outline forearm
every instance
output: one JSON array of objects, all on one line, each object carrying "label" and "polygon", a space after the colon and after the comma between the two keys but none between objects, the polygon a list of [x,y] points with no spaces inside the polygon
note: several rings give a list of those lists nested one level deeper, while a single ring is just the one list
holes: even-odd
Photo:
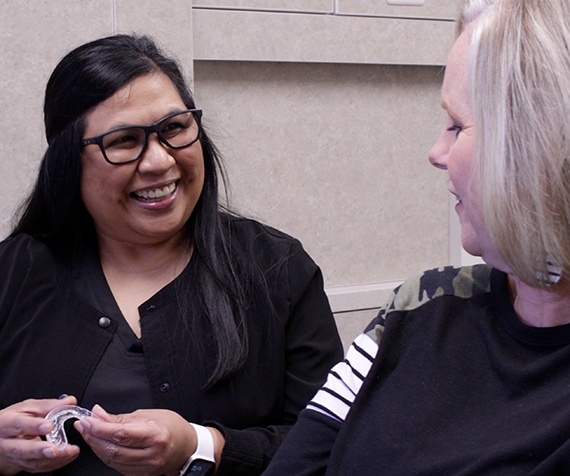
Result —
[{"label": "forearm", "polygon": [[297,422],[291,430],[267,469],[262,476],[316,476],[323,475],[326,469],[331,451],[334,445],[341,423],[321,413],[311,410],[303,410]]}]

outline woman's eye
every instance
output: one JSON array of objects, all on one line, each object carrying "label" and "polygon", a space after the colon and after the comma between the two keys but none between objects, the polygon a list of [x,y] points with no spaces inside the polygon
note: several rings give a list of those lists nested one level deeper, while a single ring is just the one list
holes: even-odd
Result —
[{"label": "woman's eye", "polygon": [[105,144],[105,148],[128,148],[136,146],[139,142],[137,137],[133,135],[126,134],[124,135],[116,136],[109,138],[110,140]]},{"label": "woman's eye", "polygon": [[453,125],[449,127],[448,126],[447,131],[451,132],[455,132],[456,134],[456,136],[461,132],[462,128],[461,126],[457,125]]},{"label": "woman's eye", "polygon": [[168,136],[176,135],[178,133],[182,130],[188,127],[187,125],[177,122],[167,124],[162,130],[162,133]]}]

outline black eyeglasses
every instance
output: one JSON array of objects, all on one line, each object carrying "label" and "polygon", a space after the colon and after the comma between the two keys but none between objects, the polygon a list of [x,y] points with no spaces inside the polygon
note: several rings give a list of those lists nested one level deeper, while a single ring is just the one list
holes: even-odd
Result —
[{"label": "black eyeglasses", "polygon": [[138,160],[145,151],[150,133],[156,132],[160,141],[171,149],[179,149],[188,147],[197,141],[201,135],[201,123],[202,109],[190,109],[171,114],[148,126],[127,126],[118,128],[92,138],[83,139],[81,143],[82,147],[92,144],[98,145],[106,161],[111,164],[124,164]]}]

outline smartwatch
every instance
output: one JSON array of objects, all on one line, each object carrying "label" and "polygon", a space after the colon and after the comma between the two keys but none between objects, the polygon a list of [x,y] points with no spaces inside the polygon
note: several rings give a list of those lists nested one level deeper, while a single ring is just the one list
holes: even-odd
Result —
[{"label": "smartwatch", "polygon": [[177,475],[179,476],[204,476],[213,475],[215,469],[214,446],[213,436],[206,427],[192,423],[190,423],[196,431],[197,437],[197,445],[196,450],[188,459]]}]

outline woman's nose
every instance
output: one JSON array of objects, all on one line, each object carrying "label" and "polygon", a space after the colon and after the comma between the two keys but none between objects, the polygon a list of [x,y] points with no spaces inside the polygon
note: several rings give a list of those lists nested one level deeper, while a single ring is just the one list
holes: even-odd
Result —
[{"label": "woman's nose", "polygon": [[428,159],[431,164],[435,167],[442,170],[447,170],[447,160],[448,148],[446,144],[442,133],[433,145],[428,154]]},{"label": "woman's nose", "polygon": [[154,133],[149,135],[145,149],[139,161],[138,168],[139,172],[144,173],[162,173],[170,168],[175,162],[175,158],[171,155],[168,147],[160,141],[157,135]]}]

